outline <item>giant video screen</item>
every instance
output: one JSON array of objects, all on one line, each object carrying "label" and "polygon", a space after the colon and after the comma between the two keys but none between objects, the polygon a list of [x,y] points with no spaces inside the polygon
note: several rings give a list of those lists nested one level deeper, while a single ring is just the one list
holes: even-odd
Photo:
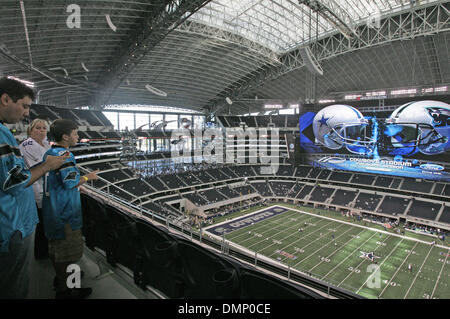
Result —
[{"label": "giant video screen", "polygon": [[329,105],[316,112],[306,112],[300,115],[299,121],[300,135],[300,151],[310,165],[331,169],[347,170],[368,173],[375,173],[422,179],[429,179],[450,182],[450,172],[448,162],[450,165],[450,105],[440,101],[429,101],[413,101],[400,106],[391,112],[375,112],[368,114],[363,114],[357,109],[349,105],[339,104]]}]

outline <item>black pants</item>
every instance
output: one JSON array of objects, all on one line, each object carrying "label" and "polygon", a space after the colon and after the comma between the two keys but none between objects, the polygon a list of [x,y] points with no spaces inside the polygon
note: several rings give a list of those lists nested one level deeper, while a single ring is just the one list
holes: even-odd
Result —
[{"label": "black pants", "polygon": [[48,258],[48,240],[45,236],[43,225],[42,214],[42,209],[38,207],[37,211],[38,211],[39,222],[36,226],[35,237],[34,249],[34,253],[35,259],[43,259]]}]

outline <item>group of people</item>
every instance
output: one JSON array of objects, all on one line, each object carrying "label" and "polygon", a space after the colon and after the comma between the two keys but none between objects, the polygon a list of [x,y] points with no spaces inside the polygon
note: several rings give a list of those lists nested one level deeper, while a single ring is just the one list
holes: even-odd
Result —
[{"label": "group of people", "polygon": [[34,255],[36,259],[50,258],[56,274],[53,284],[56,290],[55,298],[84,298],[91,294],[92,288],[82,288],[78,285],[72,288],[67,286],[68,266],[77,263],[82,257],[84,245],[82,237],[82,218],[79,186],[90,180],[97,179],[97,170],[81,176],[74,157],[69,149],[78,143],[78,127],[73,121],[64,119],[54,120],[49,129],[55,143],[51,146],[47,139],[48,125],[45,119],[34,119],[27,129],[28,138],[19,145],[11,132],[5,124],[15,124],[29,116],[30,108],[35,96],[34,91],[19,81],[4,77],[0,79],[0,299],[26,298],[28,293],[31,250],[34,237]]}]

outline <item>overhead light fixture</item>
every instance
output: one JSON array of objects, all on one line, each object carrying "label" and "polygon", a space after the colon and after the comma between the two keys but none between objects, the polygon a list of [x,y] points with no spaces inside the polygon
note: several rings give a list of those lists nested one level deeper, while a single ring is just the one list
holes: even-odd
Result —
[{"label": "overhead light fixture", "polygon": [[265,104],[264,107],[266,109],[280,109],[284,106],[280,104]]},{"label": "overhead light fixture", "polygon": [[35,84],[32,82],[24,80],[21,79],[13,76],[7,76],[8,79],[12,79],[20,82],[32,88],[35,88]]},{"label": "overhead light fixture", "polygon": [[166,97],[167,95],[167,93],[163,91],[153,87],[151,85],[147,84],[146,86],[145,84],[145,88],[152,93],[153,93],[160,96]]},{"label": "overhead light fixture", "polygon": [[231,99],[229,97],[225,97],[227,98],[225,99],[228,104],[231,105],[233,103]]}]

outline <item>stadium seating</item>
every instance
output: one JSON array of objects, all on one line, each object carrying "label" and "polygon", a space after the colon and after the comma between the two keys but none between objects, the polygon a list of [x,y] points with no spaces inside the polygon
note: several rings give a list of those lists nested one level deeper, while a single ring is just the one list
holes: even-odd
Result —
[{"label": "stadium seating", "polygon": [[313,191],[312,191],[310,200],[313,201],[315,201],[321,203],[325,203],[327,199],[331,198],[331,196],[335,189],[333,188],[329,188],[318,186],[317,185]]},{"label": "stadium seating", "polygon": [[207,189],[209,190],[199,191],[199,194],[204,198],[206,198],[209,203],[214,203],[226,200],[227,199],[224,195],[220,194],[217,190],[213,189]]},{"label": "stadium seating", "polygon": [[437,195],[441,195],[445,187],[445,184],[439,183],[435,183],[435,186],[433,190],[433,194]]},{"label": "stadium seating", "polygon": [[292,182],[270,182],[269,185],[275,195],[275,196],[282,197],[286,197],[290,190],[294,185],[296,183]]},{"label": "stadium seating", "polygon": [[169,174],[167,175],[159,175],[160,180],[164,182],[169,188],[170,189],[175,189],[189,186],[181,180],[181,179],[177,177],[178,176],[173,174]]},{"label": "stadium seating", "polygon": [[146,195],[149,195],[154,192],[145,182],[138,178],[136,179],[135,179],[124,182],[117,183],[116,186],[138,196],[138,197]]},{"label": "stadium seating", "polygon": [[439,222],[450,224],[450,206],[445,206],[443,211],[439,219]]},{"label": "stadium seating", "polygon": [[296,183],[289,191],[286,196],[291,198],[295,198],[296,196],[300,191],[303,188],[304,184],[300,183]]},{"label": "stadium seating", "polygon": [[252,185],[257,191],[259,193],[263,196],[268,197],[273,197],[274,195],[272,191],[271,191],[268,183],[264,182],[254,182],[256,183],[251,183]]},{"label": "stadium seating", "polygon": [[197,206],[204,206],[209,204],[209,202],[199,194],[195,193],[184,193],[181,195],[190,201]]},{"label": "stadium seating", "polygon": [[308,185],[304,185],[304,186],[301,191],[300,191],[296,197],[298,199],[304,199],[306,195],[307,196],[310,193],[313,188],[313,186]]},{"label": "stadium seating", "polygon": [[339,172],[332,172],[330,176],[329,175],[329,180],[332,181],[343,182],[347,182],[349,181],[351,177],[351,173]]},{"label": "stadium seating", "polygon": [[165,228],[152,224],[145,220],[133,217],[111,206],[102,204],[89,196],[82,194],[81,198],[83,211],[83,233],[87,247],[93,250],[98,248],[106,253],[106,261],[113,267],[120,265],[127,267],[133,275],[134,283],[144,290],[148,285],[157,290],[169,298],[184,299],[230,299],[278,298],[311,299],[322,298],[316,293],[291,282],[274,277],[232,258],[218,254],[178,235],[169,233]]},{"label": "stadium seating", "polygon": [[294,172],[295,167],[290,165],[288,166],[284,165],[280,165],[278,170],[276,174],[277,176],[281,176],[292,177]]},{"label": "stadium seating", "polygon": [[393,215],[397,215],[404,214],[406,209],[407,208],[410,201],[410,199],[401,197],[397,197],[388,195],[386,195],[382,201],[378,209],[378,212],[385,214]]},{"label": "stadium seating", "polygon": [[223,187],[218,188],[218,191],[224,195],[228,198],[233,198],[241,196],[239,193],[227,186]]},{"label": "stadium seating", "polygon": [[387,189],[392,182],[392,178],[390,177],[381,176],[377,176],[374,186],[382,187]]},{"label": "stadium seating", "polygon": [[298,166],[295,172],[295,177],[307,177],[311,170],[311,167],[309,166]]},{"label": "stadium seating", "polygon": [[441,204],[433,203],[420,200],[414,198],[413,200],[412,198],[412,204],[407,214],[407,215],[430,220],[435,220],[439,211],[441,207]]},{"label": "stadium seating", "polygon": [[357,193],[354,191],[350,191],[346,190],[338,189],[335,193],[331,202],[331,204],[341,206],[348,207],[351,202],[355,199]]},{"label": "stadium seating", "polygon": [[354,173],[350,183],[354,184],[371,185],[372,185],[375,179],[375,176],[373,175],[358,174]]},{"label": "stadium seating", "polygon": [[374,211],[377,206],[379,203],[382,197],[381,195],[377,195],[369,193],[360,192],[357,197],[355,201],[355,208],[358,208],[364,210],[370,211]]}]

